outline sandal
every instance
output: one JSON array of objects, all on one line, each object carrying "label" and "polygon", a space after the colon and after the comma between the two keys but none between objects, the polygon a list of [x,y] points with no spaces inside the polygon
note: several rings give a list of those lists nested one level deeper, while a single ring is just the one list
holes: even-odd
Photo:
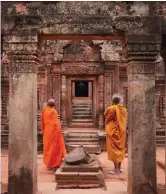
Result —
[{"label": "sandal", "polygon": [[120,174],[115,170],[111,170],[106,172],[108,173],[106,174],[110,174],[115,175]]}]

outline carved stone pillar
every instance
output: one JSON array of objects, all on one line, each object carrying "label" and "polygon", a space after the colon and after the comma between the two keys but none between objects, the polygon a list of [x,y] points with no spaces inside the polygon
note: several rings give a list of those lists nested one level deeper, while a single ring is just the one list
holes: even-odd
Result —
[{"label": "carved stone pillar", "polygon": [[63,75],[61,77],[61,116],[62,126],[62,130],[65,130],[67,128],[66,115],[66,107],[67,99],[66,88],[67,80],[66,82],[66,77],[67,76]]},{"label": "carved stone pillar", "polygon": [[105,69],[104,78],[105,76],[104,83],[105,83],[104,86],[104,98],[105,108],[111,105],[112,101],[112,96],[114,93],[118,93],[119,91],[119,68],[117,64],[109,64],[108,61],[105,65]]},{"label": "carved stone pillar", "polygon": [[155,98],[155,111],[156,117],[159,117],[159,105],[160,93],[156,93]]},{"label": "carved stone pillar", "polygon": [[103,75],[99,75],[98,81],[99,87],[99,130],[103,130],[104,128],[104,77]]},{"label": "carved stone pillar", "polygon": [[112,71],[106,71],[105,74],[105,82],[104,86],[105,98],[105,108],[109,107],[111,104],[112,90],[113,89],[112,80],[113,79],[112,76],[113,76],[111,72]]},{"label": "carved stone pillar", "polygon": [[154,122],[155,114],[154,110],[155,100],[155,61],[160,49],[160,36],[144,35],[139,36],[133,35],[127,37],[127,56],[128,62],[127,66],[128,74],[129,96],[129,127],[129,140],[128,144],[129,152],[128,189],[129,194],[150,194],[155,192],[156,188],[156,148],[155,131]]},{"label": "carved stone pillar", "polygon": [[9,58],[9,69],[10,73],[9,78],[10,87],[9,98],[9,129],[10,127],[9,136],[9,154],[8,189],[8,193],[11,194],[15,193],[24,194],[36,194],[37,188],[37,122],[37,77],[38,55],[37,48],[38,50],[38,41],[37,36],[30,35],[26,36],[16,36],[13,35],[5,37],[5,46],[7,50],[7,54]]},{"label": "carved stone pillar", "polygon": [[52,89],[53,93],[53,98],[55,101],[55,107],[58,113],[59,116],[60,114],[60,100],[61,90],[60,85],[61,85],[60,70],[60,64],[53,64],[52,79],[52,83],[53,91]]},{"label": "carved stone pillar", "polygon": [[51,98],[53,98],[52,89],[52,77],[51,70],[51,66],[47,66],[47,100]]}]

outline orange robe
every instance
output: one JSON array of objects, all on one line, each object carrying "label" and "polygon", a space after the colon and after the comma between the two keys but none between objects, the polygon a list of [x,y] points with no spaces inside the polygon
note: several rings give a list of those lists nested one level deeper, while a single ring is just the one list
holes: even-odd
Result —
[{"label": "orange robe", "polygon": [[43,109],[41,117],[41,128],[43,135],[43,144],[44,148],[43,157],[44,164],[48,167],[46,168],[52,168],[60,166],[62,159],[65,155],[66,154],[66,150],[64,140],[61,129],[60,121],[59,121],[57,112],[54,108],[48,107],[47,107]]},{"label": "orange robe", "polygon": [[114,162],[115,163],[121,163],[125,156],[125,149],[126,133],[127,115],[127,111],[125,107],[121,104],[116,104],[118,105],[114,105],[107,108],[104,114],[105,115],[105,119],[106,125],[105,129],[107,136],[106,141],[107,147],[108,159]]}]

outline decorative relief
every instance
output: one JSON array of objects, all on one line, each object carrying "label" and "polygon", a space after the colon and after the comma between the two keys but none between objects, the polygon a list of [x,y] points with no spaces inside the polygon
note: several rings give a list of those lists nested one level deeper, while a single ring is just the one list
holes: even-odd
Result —
[{"label": "decorative relief", "polygon": [[142,34],[146,32],[147,30],[146,25],[145,25],[147,21],[144,18],[140,17],[136,16],[138,17],[122,16],[124,17],[119,17],[115,18],[113,25],[115,30],[116,31],[120,31],[127,32],[131,34]]},{"label": "decorative relief", "polygon": [[119,61],[121,60],[122,50],[122,42],[118,40],[111,40],[111,41],[106,40],[98,47],[101,47],[101,57],[103,61]]},{"label": "decorative relief", "polygon": [[29,60],[38,61],[38,59],[39,61],[38,56],[32,55],[23,55],[19,54],[21,55],[17,55],[13,54],[15,55],[9,55],[8,59],[11,60]]},{"label": "decorative relief", "polygon": [[100,61],[100,49],[99,47],[94,45],[92,41],[80,40],[76,40],[78,41],[73,41],[67,46],[63,48],[64,52],[63,61]]},{"label": "decorative relief", "polygon": [[159,52],[160,50],[160,44],[148,44],[144,43],[146,44],[128,44],[127,47],[127,52]]},{"label": "decorative relief", "polygon": [[34,42],[38,42],[38,36],[36,35],[20,36],[22,35],[4,35],[3,38],[4,42],[6,42],[13,43],[11,42],[15,43],[19,43],[22,42],[27,43],[27,42],[31,43]]},{"label": "decorative relief", "polygon": [[151,63],[139,63],[141,64],[137,63],[129,63],[128,67],[127,68],[128,74],[155,74],[155,64]]},{"label": "decorative relief", "polygon": [[94,65],[94,63],[92,64],[86,63],[82,64],[78,63],[71,65],[65,63],[61,65],[61,73],[64,74],[71,74],[75,75],[82,74],[103,74],[104,72],[104,67],[101,65]]},{"label": "decorative relief", "polygon": [[60,66],[61,65],[53,65],[53,68],[52,73],[55,74],[60,74],[61,71]]},{"label": "decorative relief", "polygon": [[23,62],[25,63],[20,62],[22,63],[18,62],[20,63],[13,61],[15,62],[10,62],[9,68],[9,72],[12,73],[37,73],[37,63],[33,62]]},{"label": "decorative relief", "polygon": [[23,51],[30,52],[34,52],[38,50],[38,44],[36,43],[24,43],[26,44],[22,43],[12,43],[14,44],[10,43],[5,43],[3,44],[3,48],[5,51],[14,52],[25,52]]}]

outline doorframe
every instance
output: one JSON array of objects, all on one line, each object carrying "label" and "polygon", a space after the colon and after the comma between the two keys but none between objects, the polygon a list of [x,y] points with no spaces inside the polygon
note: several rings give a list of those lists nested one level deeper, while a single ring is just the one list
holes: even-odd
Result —
[{"label": "doorframe", "polygon": [[72,82],[75,81],[91,81],[92,83],[92,118],[94,127],[96,127],[97,120],[96,119],[96,112],[97,108],[96,110],[97,98],[97,90],[96,86],[97,81],[97,77],[96,75],[88,76],[81,76],[83,75],[79,76],[71,77],[69,75],[67,78],[67,107],[66,109],[68,117],[67,120],[67,126],[69,127],[71,123],[72,119]]}]

